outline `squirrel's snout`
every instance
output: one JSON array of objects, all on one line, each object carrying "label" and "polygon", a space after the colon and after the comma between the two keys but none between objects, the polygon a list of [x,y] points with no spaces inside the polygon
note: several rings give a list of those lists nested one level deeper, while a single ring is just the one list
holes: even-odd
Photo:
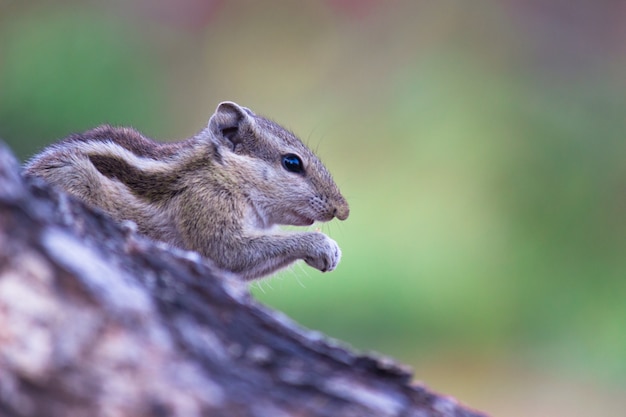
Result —
[{"label": "squirrel's snout", "polygon": [[349,207],[347,203],[344,203],[340,205],[335,207],[333,212],[334,216],[343,221],[344,220],[348,218],[350,212]]}]

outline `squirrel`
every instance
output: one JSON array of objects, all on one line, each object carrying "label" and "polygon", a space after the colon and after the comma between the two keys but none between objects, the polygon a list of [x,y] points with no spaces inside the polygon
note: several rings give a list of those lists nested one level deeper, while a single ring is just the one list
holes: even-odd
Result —
[{"label": "squirrel", "polygon": [[132,128],[103,125],[80,134],[74,134],[48,147],[30,159],[24,166],[24,175],[40,177],[89,205],[103,211],[119,222],[130,220],[136,224],[138,233],[183,249],[196,251],[212,261],[220,268],[250,280],[270,275],[300,259],[322,272],[335,270],[342,254],[336,242],[321,232],[291,232],[276,230],[276,225],[306,226],[336,218],[344,221],[349,215],[349,205],[323,164],[295,135],[279,125],[233,102],[221,102],[205,128],[190,138],[177,142],[161,143],[151,140]]}]

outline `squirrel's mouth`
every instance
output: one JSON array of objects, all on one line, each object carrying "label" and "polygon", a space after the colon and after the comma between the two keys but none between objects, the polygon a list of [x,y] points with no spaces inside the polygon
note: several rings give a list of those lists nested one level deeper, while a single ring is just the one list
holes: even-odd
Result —
[{"label": "squirrel's mouth", "polygon": [[298,221],[298,223],[293,224],[296,226],[308,226],[312,225],[315,221],[315,220],[309,218],[303,217],[301,217]]},{"label": "squirrel's mouth", "polygon": [[293,215],[290,223],[294,226],[308,226],[312,225],[315,221],[316,220],[302,215],[299,213],[293,213]]}]

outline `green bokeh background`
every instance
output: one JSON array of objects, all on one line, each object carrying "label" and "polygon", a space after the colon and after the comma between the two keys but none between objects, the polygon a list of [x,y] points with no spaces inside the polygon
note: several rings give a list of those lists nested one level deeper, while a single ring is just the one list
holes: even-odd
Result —
[{"label": "green bokeh background", "polygon": [[0,0],[0,136],[23,159],[55,140],[102,123],[130,125],[159,140],[184,138],[201,129],[220,100],[234,100],[278,121],[299,134],[321,156],[352,206],[349,220],[319,226],[341,244],[344,256],[337,271],[324,275],[300,265],[251,287],[258,300],[281,310],[305,326],[320,330],[365,351],[376,350],[413,365],[417,379],[470,405],[496,415],[618,415],[626,403],[626,103],[626,6],[608,1],[553,4],[537,1],[298,1],[198,1],[57,2]]}]

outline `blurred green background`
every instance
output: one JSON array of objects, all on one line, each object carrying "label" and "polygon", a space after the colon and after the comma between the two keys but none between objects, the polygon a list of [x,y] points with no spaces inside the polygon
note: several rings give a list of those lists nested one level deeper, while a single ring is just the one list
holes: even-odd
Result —
[{"label": "blurred green background", "polygon": [[321,156],[352,206],[349,220],[320,226],[341,245],[344,257],[337,271],[324,275],[300,264],[274,278],[253,284],[252,290],[260,301],[281,310],[306,327],[317,329],[366,351],[378,351],[414,366],[418,380],[471,406],[499,416],[622,415],[626,404],[626,37],[626,3],[617,1],[559,2],[508,0],[387,1],[375,0],[278,1],[136,0],[105,2],[0,1],[0,136],[23,159],[55,140],[102,123],[130,125],[159,140],[185,138],[202,128],[220,100],[234,100],[294,130]]}]

